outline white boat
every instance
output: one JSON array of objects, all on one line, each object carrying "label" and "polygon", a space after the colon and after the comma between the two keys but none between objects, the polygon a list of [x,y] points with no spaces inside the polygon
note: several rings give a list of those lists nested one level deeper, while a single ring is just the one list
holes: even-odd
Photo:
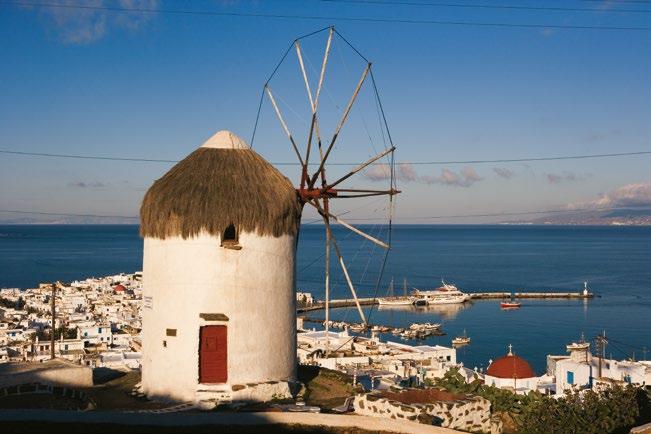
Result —
[{"label": "white boat", "polygon": [[397,297],[392,299],[386,298],[378,298],[378,304],[381,306],[402,306],[413,305],[413,299],[410,297]]},{"label": "white boat", "polygon": [[404,306],[413,305],[413,297],[407,296],[406,293],[406,278],[404,283],[405,295],[396,297],[393,296],[393,278],[388,289],[386,298],[378,298],[378,304],[381,306]]},{"label": "white boat", "polygon": [[442,280],[442,286],[441,286],[433,290],[420,291],[422,290],[415,289],[414,294],[415,299],[422,304],[422,300],[428,305],[433,305],[450,304],[463,303],[469,300],[470,296],[460,291],[455,285],[449,284]]},{"label": "white boat", "polygon": [[409,328],[410,330],[415,331],[427,331],[436,330],[440,328],[442,324],[436,323],[431,323],[427,322],[429,323],[412,323]]},{"label": "white boat", "polygon": [[401,338],[406,339],[412,339],[416,336],[416,332],[413,330],[404,330],[400,335]]},{"label": "white boat", "polygon": [[577,342],[571,342],[573,343],[567,345],[566,348],[568,352],[579,350],[584,351],[588,351],[590,346],[590,343],[585,341],[585,337],[583,333],[581,335],[581,339]]},{"label": "white boat", "polygon": [[458,336],[451,340],[453,345],[458,345],[458,346],[470,344],[471,340],[467,335],[465,330],[464,328],[464,332],[463,336]]}]

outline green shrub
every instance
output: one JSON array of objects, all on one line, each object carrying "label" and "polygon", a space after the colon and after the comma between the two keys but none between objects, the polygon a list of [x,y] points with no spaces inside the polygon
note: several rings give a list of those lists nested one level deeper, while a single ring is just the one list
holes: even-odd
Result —
[{"label": "green shrub", "polygon": [[594,434],[627,432],[640,415],[640,409],[648,406],[648,397],[641,389],[628,385],[624,387],[617,385],[598,392],[591,390],[577,391],[560,398],[555,398],[531,391],[526,395],[515,394],[510,391],[483,384],[478,378],[467,384],[457,369],[451,369],[442,378],[427,382],[428,385],[445,389],[451,392],[474,394],[488,399],[491,403],[491,412],[507,412],[512,416],[518,428],[518,432],[525,434],[550,434],[559,433]]}]

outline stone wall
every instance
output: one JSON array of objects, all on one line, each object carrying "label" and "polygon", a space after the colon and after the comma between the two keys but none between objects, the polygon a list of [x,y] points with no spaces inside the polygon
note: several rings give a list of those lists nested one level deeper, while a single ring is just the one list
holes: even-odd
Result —
[{"label": "stone wall", "polygon": [[437,425],[448,428],[474,432],[491,433],[491,425],[490,402],[481,397],[466,395],[457,395],[435,389],[408,389],[401,392],[385,392],[356,395],[353,405],[356,413],[362,415],[398,419],[402,419]]},{"label": "stone wall", "polygon": [[48,394],[82,400],[86,399],[86,394],[82,391],[65,387],[53,386],[48,384],[36,383],[29,383],[27,384],[22,384],[4,387],[0,387],[0,397],[28,394]]},{"label": "stone wall", "polygon": [[24,384],[38,383],[71,388],[87,388],[93,386],[92,369],[86,366],[81,366],[65,360],[60,359],[56,359],[41,363],[37,362],[24,362],[6,363],[0,364],[0,387],[5,387]]}]

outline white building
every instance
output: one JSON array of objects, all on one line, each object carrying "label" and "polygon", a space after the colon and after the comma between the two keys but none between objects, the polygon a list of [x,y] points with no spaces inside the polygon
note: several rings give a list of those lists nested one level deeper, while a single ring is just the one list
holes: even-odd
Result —
[{"label": "white building", "polygon": [[567,345],[568,356],[547,356],[548,372],[553,374],[556,378],[556,390],[559,394],[574,390],[592,388],[596,386],[598,382],[618,382],[638,385],[642,386],[651,384],[651,361],[619,361],[605,358],[601,360],[590,353],[590,342],[580,342]]},{"label": "white building", "polygon": [[317,365],[325,368],[349,372],[352,369],[367,369],[377,370],[379,376],[392,376],[396,378],[407,378],[416,377],[421,383],[426,379],[441,378],[448,369],[457,365],[455,349],[436,345],[432,346],[426,345],[413,346],[395,342],[382,342],[376,338],[368,338],[349,335],[347,331],[339,332],[312,331],[298,334],[298,355],[301,363]]},{"label": "white building", "polygon": [[102,325],[97,325],[85,326],[79,327],[79,335],[80,339],[84,342],[84,345],[98,345],[102,344],[111,345],[112,343],[112,335],[111,328],[110,324],[106,324]]},{"label": "white building", "polygon": [[310,306],[314,304],[314,299],[311,293],[307,292],[296,292],[296,299],[298,303],[304,306]]},{"label": "white building", "polygon": [[141,209],[141,233],[144,238],[142,338],[142,388],[148,396],[182,401],[217,402],[241,399],[261,400],[289,393],[289,384],[295,380],[296,354],[295,247],[301,209],[295,190],[289,180],[251,149],[242,139],[227,131],[220,131],[154,183],[145,196]]},{"label": "white building", "polygon": [[496,387],[510,390],[516,393],[526,394],[530,391],[539,391],[542,393],[551,393],[553,382],[553,378],[547,375],[537,376],[527,361],[513,353],[511,344],[509,346],[509,352],[504,356],[492,361],[486,371],[484,378],[485,384]]}]

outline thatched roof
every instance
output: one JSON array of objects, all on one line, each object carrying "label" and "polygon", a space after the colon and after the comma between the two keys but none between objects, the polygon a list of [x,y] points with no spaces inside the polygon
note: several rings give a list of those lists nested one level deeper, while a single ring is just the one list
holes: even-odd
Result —
[{"label": "thatched roof", "polygon": [[296,192],[291,182],[269,163],[248,147],[244,141],[230,132],[222,131],[213,136],[203,145],[173,167],[148,190],[143,200],[140,212],[141,220],[140,232],[143,237],[165,238],[172,236],[192,237],[203,232],[219,236],[230,224],[234,224],[238,231],[277,236],[296,233],[300,222],[301,206]]}]

